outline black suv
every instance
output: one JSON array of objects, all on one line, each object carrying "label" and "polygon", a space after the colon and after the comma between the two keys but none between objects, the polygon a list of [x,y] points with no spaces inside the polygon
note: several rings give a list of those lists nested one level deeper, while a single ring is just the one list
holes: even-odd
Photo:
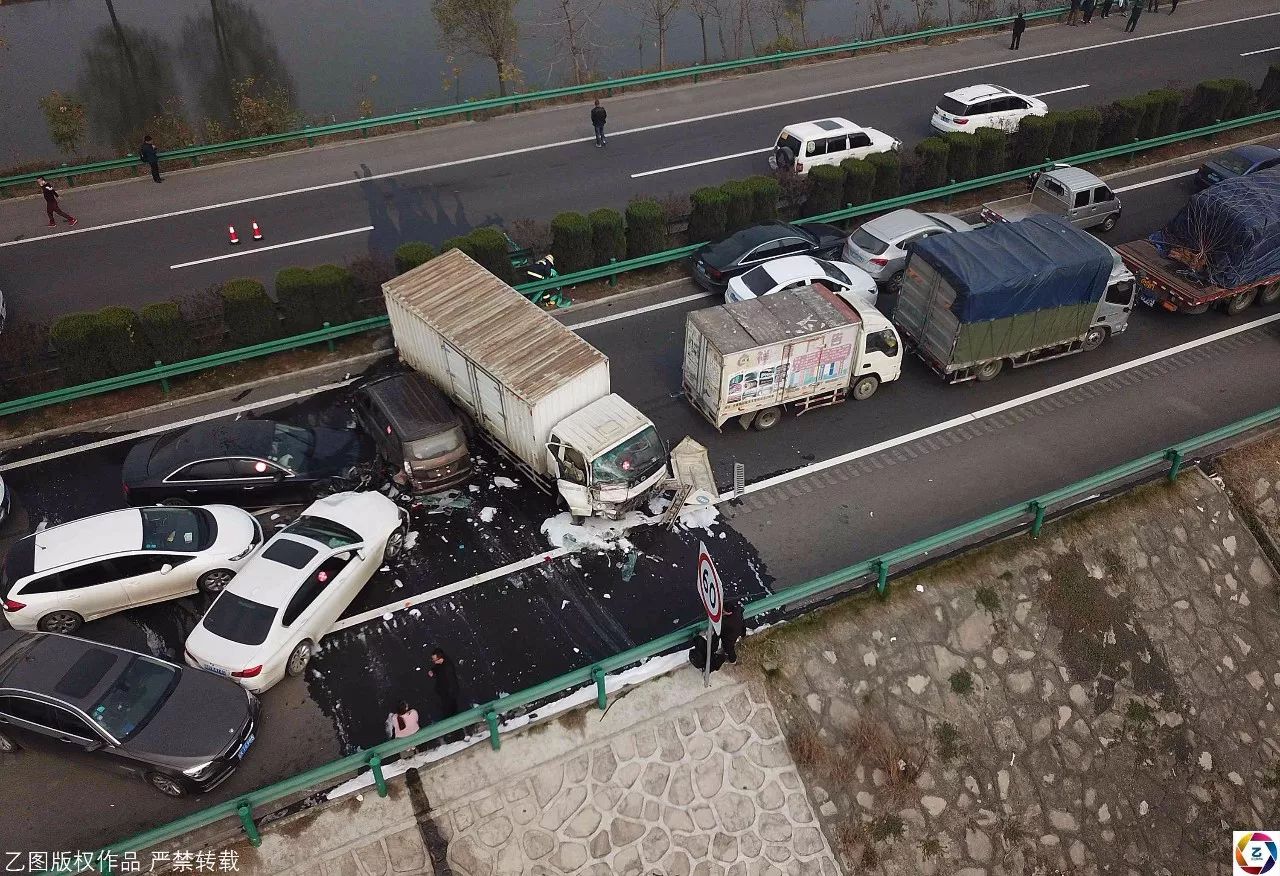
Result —
[{"label": "black suv", "polygon": [[15,752],[24,746],[48,746],[60,756],[83,756],[99,764],[142,776],[154,788],[172,797],[208,791],[230,776],[254,741],[261,701],[231,680],[127,650],[67,636],[0,629],[0,752]]}]

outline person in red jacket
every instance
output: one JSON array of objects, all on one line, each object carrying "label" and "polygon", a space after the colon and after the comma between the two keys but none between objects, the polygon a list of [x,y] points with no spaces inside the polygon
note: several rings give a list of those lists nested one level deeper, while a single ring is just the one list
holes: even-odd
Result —
[{"label": "person in red jacket", "polygon": [[67,225],[75,225],[78,220],[61,209],[59,205],[59,196],[57,190],[44,177],[37,180],[45,200],[49,227],[53,227],[57,224],[54,218],[55,213],[67,220]]}]

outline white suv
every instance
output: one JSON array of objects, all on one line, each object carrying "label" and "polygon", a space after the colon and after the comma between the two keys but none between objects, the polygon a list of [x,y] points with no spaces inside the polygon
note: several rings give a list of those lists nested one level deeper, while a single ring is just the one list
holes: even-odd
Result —
[{"label": "white suv", "polygon": [[975,85],[948,92],[939,100],[931,119],[931,127],[942,132],[972,132],[980,128],[993,128],[1010,132],[1016,131],[1022,119],[1029,115],[1044,116],[1048,110],[1047,104],[1036,98],[1016,93],[1004,87],[993,85]]},{"label": "white suv", "polygon": [[843,118],[829,118],[820,120],[789,125],[781,132],[768,159],[769,167],[774,170],[790,170],[801,176],[806,175],[812,167],[820,165],[838,165],[847,158],[863,159],[872,154],[900,150],[901,141],[886,133],[873,128],[863,127]]},{"label": "white suv", "polygon": [[264,539],[258,521],[242,509],[220,505],[199,507],[141,507],[110,512],[44,529],[17,540],[8,552],[0,579],[4,615],[13,628],[70,634],[84,622],[127,609],[197,593],[221,591]]}]

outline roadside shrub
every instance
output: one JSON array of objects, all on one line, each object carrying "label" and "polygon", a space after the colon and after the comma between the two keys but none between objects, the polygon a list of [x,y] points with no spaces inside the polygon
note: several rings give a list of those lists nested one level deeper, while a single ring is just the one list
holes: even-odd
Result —
[{"label": "roadside shrub", "polygon": [[1260,111],[1269,111],[1280,109],[1280,62],[1270,65],[1257,95],[1258,107]]},{"label": "roadside shrub", "polygon": [[820,165],[812,168],[809,172],[810,188],[803,212],[806,217],[828,213],[841,208],[844,188],[845,172],[840,166]]},{"label": "roadside shrub", "polygon": [[625,213],[627,252],[627,259],[637,258],[664,250],[667,246],[667,225],[665,212],[657,201],[650,199],[637,199],[628,204]]},{"label": "roadside shrub", "polygon": [[469,233],[472,250],[469,255],[505,283],[511,284],[515,281],[514,271],[511,263],[507,239],[500,229],[490,226],[475,229]]},{"label": "roadside shrub", "polygon": [[931,136],[917,143],[914,149],[914,154],[919,159],[913,187],[917,192],[946,185],[948,181],[949,144],[939,136]]},{"label": "roadside shrub", "polygon": [[591,225],[588,219],[579,212],[561,212],[553,218],[551,223],[552,235],[552,246],[551,250],[558,271],[562,273],[571,273],[585,270],[591,267],[594,256]]},{"label": "roadside shrub", "polygon": [[430,260],[436,256],[436,250],[428,244],[414,241],[402,244],[394,251],[394,259],[397,274],[402,274]]},{"label": "roadside shrub", "polygon": [[234,348],[249,346],[272,340],[280,336],[280,325],[275,304],[268,295],[262,283],[252,278],[237,278],[224,282],[218,291],[223,307],[223,318],[228,331],[230,345]]},{"label": "roadside shrub", "polygon": [[875,186],[876,172],[876,165],[862,159],[849,158],[842,161],[841,166],[845,172],[843,199],[844,204],[857,206],[871,202]]},{"label": "roadside shrub", "polygon": [[899,191],[904,194],[922,191],[926,186],[922,183],[925,178],[924,165],[924,160],[919,154],[912,152],[899,162]]},{"label": "roadside shrub", "polygon": [[1179,118],[1184,97],[1181,91],[1174,89],[1159,89],[1149,92],[1148,96],[1156,105],[1158,109],[1158,119],[1155,125],[1155,136],[1161,136],[1178,132]]},{"label": "roadside shrub", "polygon": [[1047,117],[1027,116],[1020,121],[1017,131],[1013,135],[1013,151],[1017,168],[1021,168],[1041,165],[1048,159],[1055,126],[1052,120]]},{"label": "roadside shrub", "polygon": [[322,326],[315,300],[316,296],[315,285],[311,269],[298,267],[289,267],[278,272],[276,276],[274,286],[285,335],[295,335],[315,330]]},{"label": "roadside shrub", "polygon": [[776,178],[768,176],[757,175],[748,178],[744,181],[751,191],[752,195],[752,223],[759,223],[773,221],[778,218],[778,207],[782,194],[781,186]]},{"label": "roadside shrub", "polygon": [[874,153],[868,157],[867,161],[876,167],[876,171],[872,201],[878,201],[883,200],[897,196],[900,192],[901,159],[897,152]]},{"label": "roadside shrub", "polygon": [[1131,143],[1137,138],[1138,124],[1146,106],[1133,98],[1124,98],[1114,102],[1103,110],[1102,115],[1101,146],[1108,147]]},{"label": "roadside shrub", "polygon": [[55,321],[50,330],[50,342],[57,356],[62,378],[67,386],[86,383],[113,376],[105,334],[100,315],[96,313],[81,312],[66,315]]},{"label": "roadside shrub", "polygon": [[727,222],[727,209],[729,197],[719,186],[698,188],[690,195],[691,211],[687,232],[689,242],[715,241],[724,236]]},{"label": "roadside shrub", "polygon": [[176,302],[169,301],[155,303],[144,306],[139,312],[139,322],[143,336],[150,348],[155,359],[165,364],[169,364],[191,358],[193,354],[190,350],[191,336],[190,325],[183,316],[180,308]]},{"label": "roadside shrub", "polygon": [[1240,117],[1251,110],[1254,100],[1253,90],[1247,81],[1241,79],[1223,78],[1200,82],[1194,89],[1182,117],[1181,125],[1184,131],[1213,124],[1217,121]]},{"label": "roadside shrub", "polygon": [[985,177],[1001,173],[1008,169],[1007,147],[1009,138],[1003,131],[990,128],[981,128],[973,136],[976,144],[975,171],[977,177]]},{"label": "roadside shrub", "polygon": [[113,374],[126,374],[153,367],[154,362],[142,332],[137,313],[129,307],[111,306],[98,311],[100,327],[110,369]]},{"label": "roadside shrub", "polygon": [[622,214],[615,210],[606,208],[598,208],[587,215],[591,230],[593,264],[597,266],[609,264],[611,260],[626,260],[626,241],[624,220]]},{"label": "roadside shrub", "polygon": [[349,269],[327,263],[311,270],[314,294],[314,307],[319,324],[316,328],[323,327],[323,323],[328,322],[332,327],[355,321],[358,308],[356,296],[356,279]]},{"label": "roadside shrub", "polygon": [[950,132],[941,137],[947,148],[946,176],[949,181],[961,182],[973,179],[977,174],[977,156],[978,144],[975,134],[956,132]]},{"label": "roadside shrub", "polygon": [[1069,118],[1072,136],[1069,155],[1079,155],[1094,151],[1098,148],[1102,117],[1098,110],[1091,108],[1082,108],[1070,111],[1066,114]]},{"label": "roadside shrub", "polygon": [[1161,123],[1162,105],[1160,101],[1153,98],[1149,93],[1134,97],[1135,101],[1140,110],[1135,135],[1140,140],[1150,139],[1155,136]]},{"label": "roadside shrub", "polygon": [[743,180],[732,180],[722,185],[721,189],[726,199],[725,208],[726,212],[725,233],[731,234],[751,225],[754,213],[753,192],[751,187]]},{"label": "roadside shrub", "polygon": [[1044,117],[1046,122],[1051,128],[1048,156],[1053,159],[1060,159],[1072,155],[1072,149],[1074,125],[1070,113],[1061,111],[1050,112]]}]

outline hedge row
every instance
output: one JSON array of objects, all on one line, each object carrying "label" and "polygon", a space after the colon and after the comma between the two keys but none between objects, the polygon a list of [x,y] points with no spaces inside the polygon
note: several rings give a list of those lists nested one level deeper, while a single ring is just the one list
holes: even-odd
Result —
[{"label": "hedge row", "polygon": [[742,180],[734,180],[719,186],[702,188],[692,193],[688,236],[691,241],[714,240],[755,224],[778,219],[778,203],[782,194],[781,185],[776,178],[758,175]]}]

